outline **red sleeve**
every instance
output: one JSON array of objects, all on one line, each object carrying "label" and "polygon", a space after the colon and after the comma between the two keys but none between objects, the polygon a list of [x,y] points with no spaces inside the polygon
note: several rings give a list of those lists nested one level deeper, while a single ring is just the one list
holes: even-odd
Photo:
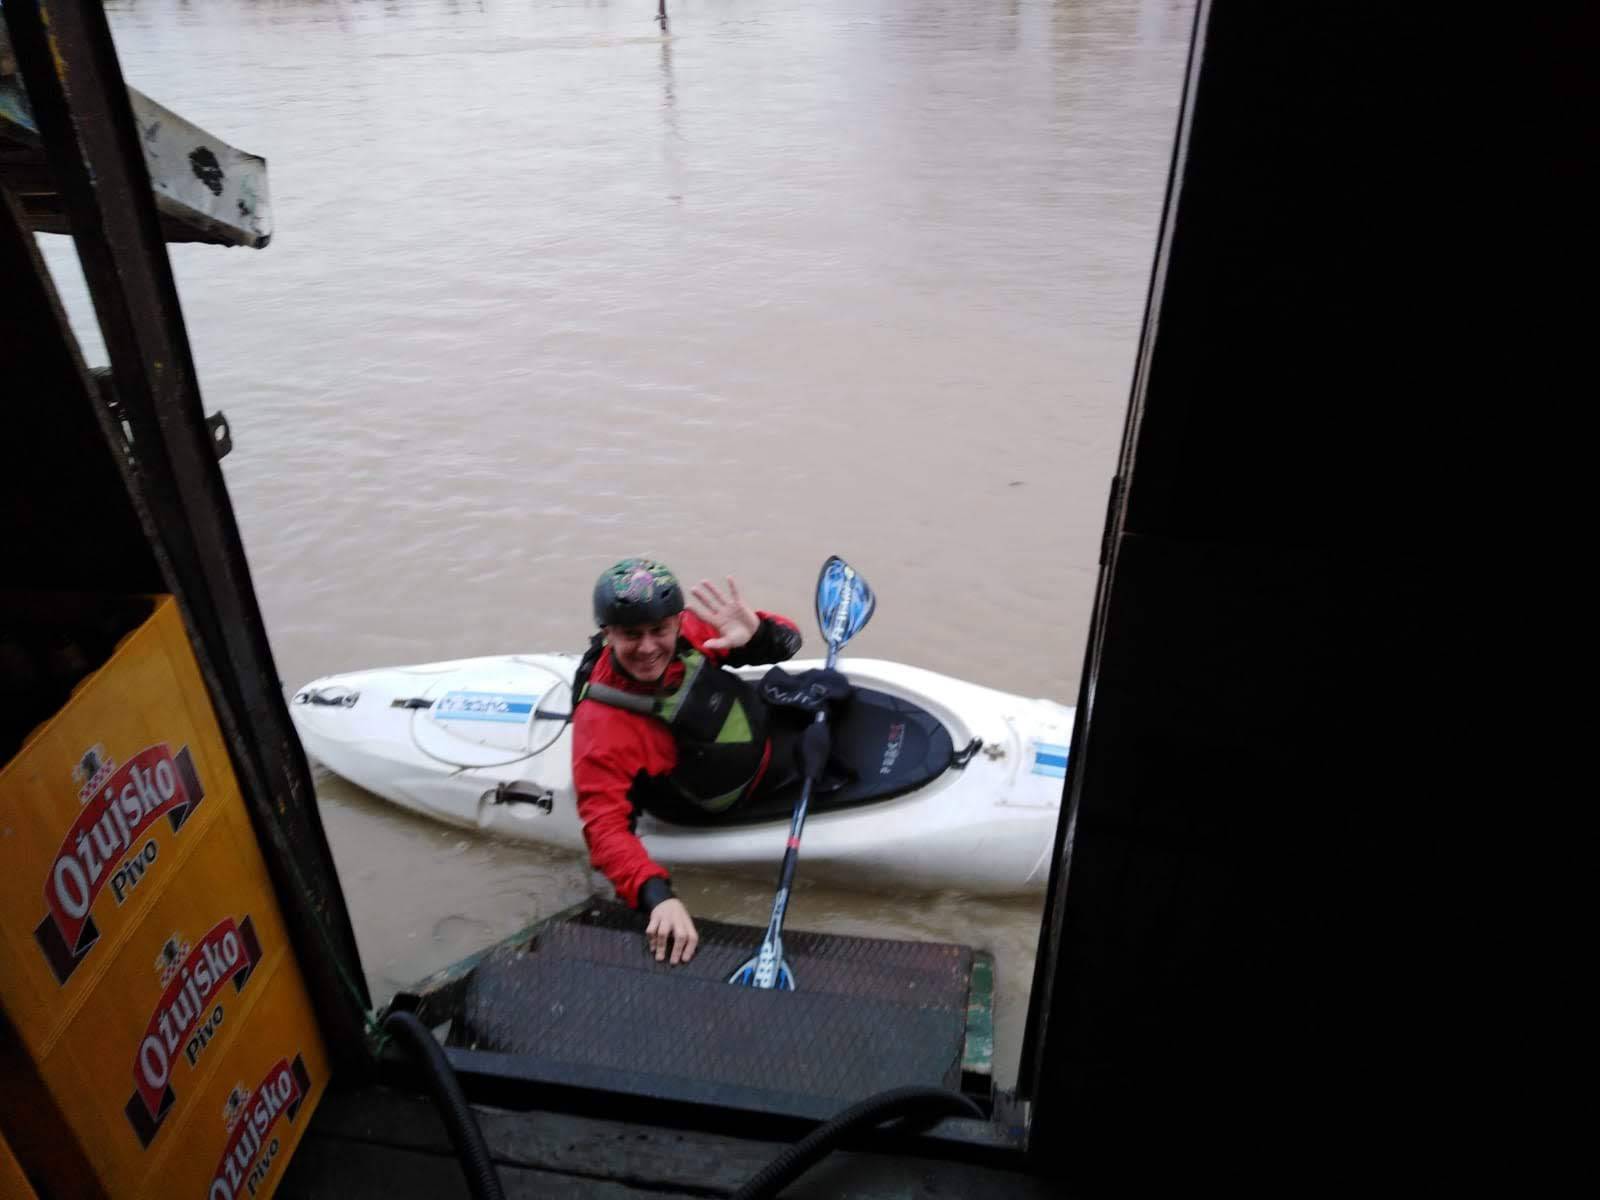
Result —
[{"label": "red sleeve", "polygon": [[769,620],[794,632],[799,633],[799,628],[792,619],[780,614],[756,609],[757,616],[764,620]]},{"label": "red sleeve", "polygon": [[[798,628],[790,619],[779,614],[755,609],[757,617],[765,623],[769,622],[793,637],[773,639],[767,635],[778,631],[762,629],[748,650],[759,650],[753,656],[748,652],[741,654],[742,647],[731,651],[724,649],[706,649],[704,642],[717,636],[716,628],[690,611],[686,610],[679,633],[712,661],[720,664],[726,662],[732,654],[737,660],[729,665],[747,665],[780,661],[789,658],[799,646],[801,639]],[[765,641],[773,641],[780,644],[766,645]]]},{"label": "red sleeve", "polygon": [[719,664],[727,657],[727,651],[723,649],[707,649],[704,644],[707,640],[717,637],[717,629],[690,610],[685,609],[680,627],[680,636],[687,640],[710,660]]},{"label": "red sleeve", "polygon": [[627,715],[592,701],[579,704],[573,719],[573,775],[578,810],[592,865],[607,877],[622,900],[631,907],[637,907],[639,888],[652,877],[669,878],[669,871],[652,860],[638,837],[629,829],[634,807],[628,794],[637,772],[645,767],[644,754],[630,755],[628,749],[637,744],[633,732],[616,719]]}]

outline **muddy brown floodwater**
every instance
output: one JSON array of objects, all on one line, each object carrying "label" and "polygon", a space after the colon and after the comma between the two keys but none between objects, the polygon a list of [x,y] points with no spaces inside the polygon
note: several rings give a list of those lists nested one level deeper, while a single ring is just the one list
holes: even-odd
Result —
[{"label": "muddy brown floodwater", "polygon": [[[844,553],[876,586],[880,610],[849,652],[902,660],[1018,693],[1074,701],[1108,486],[1120,437],[1178,106],[1193,5],[1163,1],[674,0],[663,32],[651,2],[107,0],[125,76],[138,89],[269,162],[277,235],[263,252],[177,245],[171,251],[207,406],[227,411],[236,447],[224,466],[285,685],[360,667],[582,646],[594,574],[625,553],[658,555],[686,576],[737,574],[752,602],[810,621],[810,587],[826,554]],[[319,771],[319,797],[376,998],[588,893],[591,873],[571,856],[490,841],[413,817]],[[997,957],[997,1075],[1014,1078],[1042,897],[902,896],[808,885],[802,857],[790,927],[961,941]],[[676,885],[697,915],[765,924],[773,882],[679,872]],[[105,361],[70,242],[41,238],[92,363]]]}]

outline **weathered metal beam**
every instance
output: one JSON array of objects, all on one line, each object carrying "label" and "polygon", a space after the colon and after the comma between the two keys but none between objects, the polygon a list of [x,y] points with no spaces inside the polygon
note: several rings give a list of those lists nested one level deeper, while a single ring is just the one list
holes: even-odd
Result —
[{"label": "weathered metal beam", "polygon": [[[235,148],[132,88],[126,90],[166,240],[263,248],[271,238],[272,217],[265,159]],[[9,45],[4,24],[0,22],[0,145],[13,148],[0,156],[0,184],[16,192],[56,192],[55,180],[48,170],[36,119]],[[70,232],[49,217],[60,205],[37,205],[41,217],[33,226],[37,232]]]},{"label": "weathered metal beam", "polygon": [[8,0],[3,10],[52,170],[62,194],[110,359],[120,416],[131,430],[138,463],[128,482],[149,519],[149,536],[159,549],[169,588],[179,599],[330,1047],[343,1063],[365,1062],[363,1010],[370,1005],[349,920],[316,805],[309,769],[288,715],[236,522],[214,450],[136,125],[104,13],[94,0],[66,0],[45,4]]}]

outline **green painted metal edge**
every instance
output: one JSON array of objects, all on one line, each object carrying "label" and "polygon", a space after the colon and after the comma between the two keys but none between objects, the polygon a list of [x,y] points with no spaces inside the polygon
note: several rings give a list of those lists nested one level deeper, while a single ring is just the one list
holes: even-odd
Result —
[{"label": "green painted metal edge", "polygon": [[986,1076],[992,1075],[994,1052],[994,964],[992,955],[978,950],[975,954],[970,978],[965,1041],[962,1063],[962,1073]]}]

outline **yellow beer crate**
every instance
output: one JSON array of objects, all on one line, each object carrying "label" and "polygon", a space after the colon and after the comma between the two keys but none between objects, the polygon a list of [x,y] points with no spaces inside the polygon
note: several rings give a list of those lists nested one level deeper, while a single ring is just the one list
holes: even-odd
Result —
[{"label": "yellow beer crate", "polygon": [[[268,1097],[294,1092],[290,1124],[272,1135],[279,1152],[292,1149],[327,1076],[326,1058],[271,884],[176,604],[163,596],[149,619],[122,640],[108,661],[82,681],[59,712],[29,735],[18,754],[0,769],[0,1008],[26,1056],[39,1111],[69,1129],[84,1168],[107,1195],[181,1195],[168,1183],[199,1168],[191,1161],[226,1124],[211,1109],[237,1087]],[[23,1164],[47,1134],[43,1125],[10,1131],[12,1145]],[[281,1045],[295,1071],[280,1079],[258,1060],[260,1047]],[[273,1160],[244,1192],[255,1200],[269,1196],[286,1159]],[[194,1195],[233,1195],[207,1176]],[[184,1136],[201,1140],[175,1153]]]},{"label": "yellow beer crate", "polygon": [[194,1094],[194,1101],[162,1136],[171,1138],[156,1154],[140,1188],[127,1194],[159,1200],[266,1200],[274,1193],[325,1089],[330,1069],[322,1041],[310,1016],[309,1002],[298,974],[281,970],[268,980],[247,1035],[235,1041]]}]

